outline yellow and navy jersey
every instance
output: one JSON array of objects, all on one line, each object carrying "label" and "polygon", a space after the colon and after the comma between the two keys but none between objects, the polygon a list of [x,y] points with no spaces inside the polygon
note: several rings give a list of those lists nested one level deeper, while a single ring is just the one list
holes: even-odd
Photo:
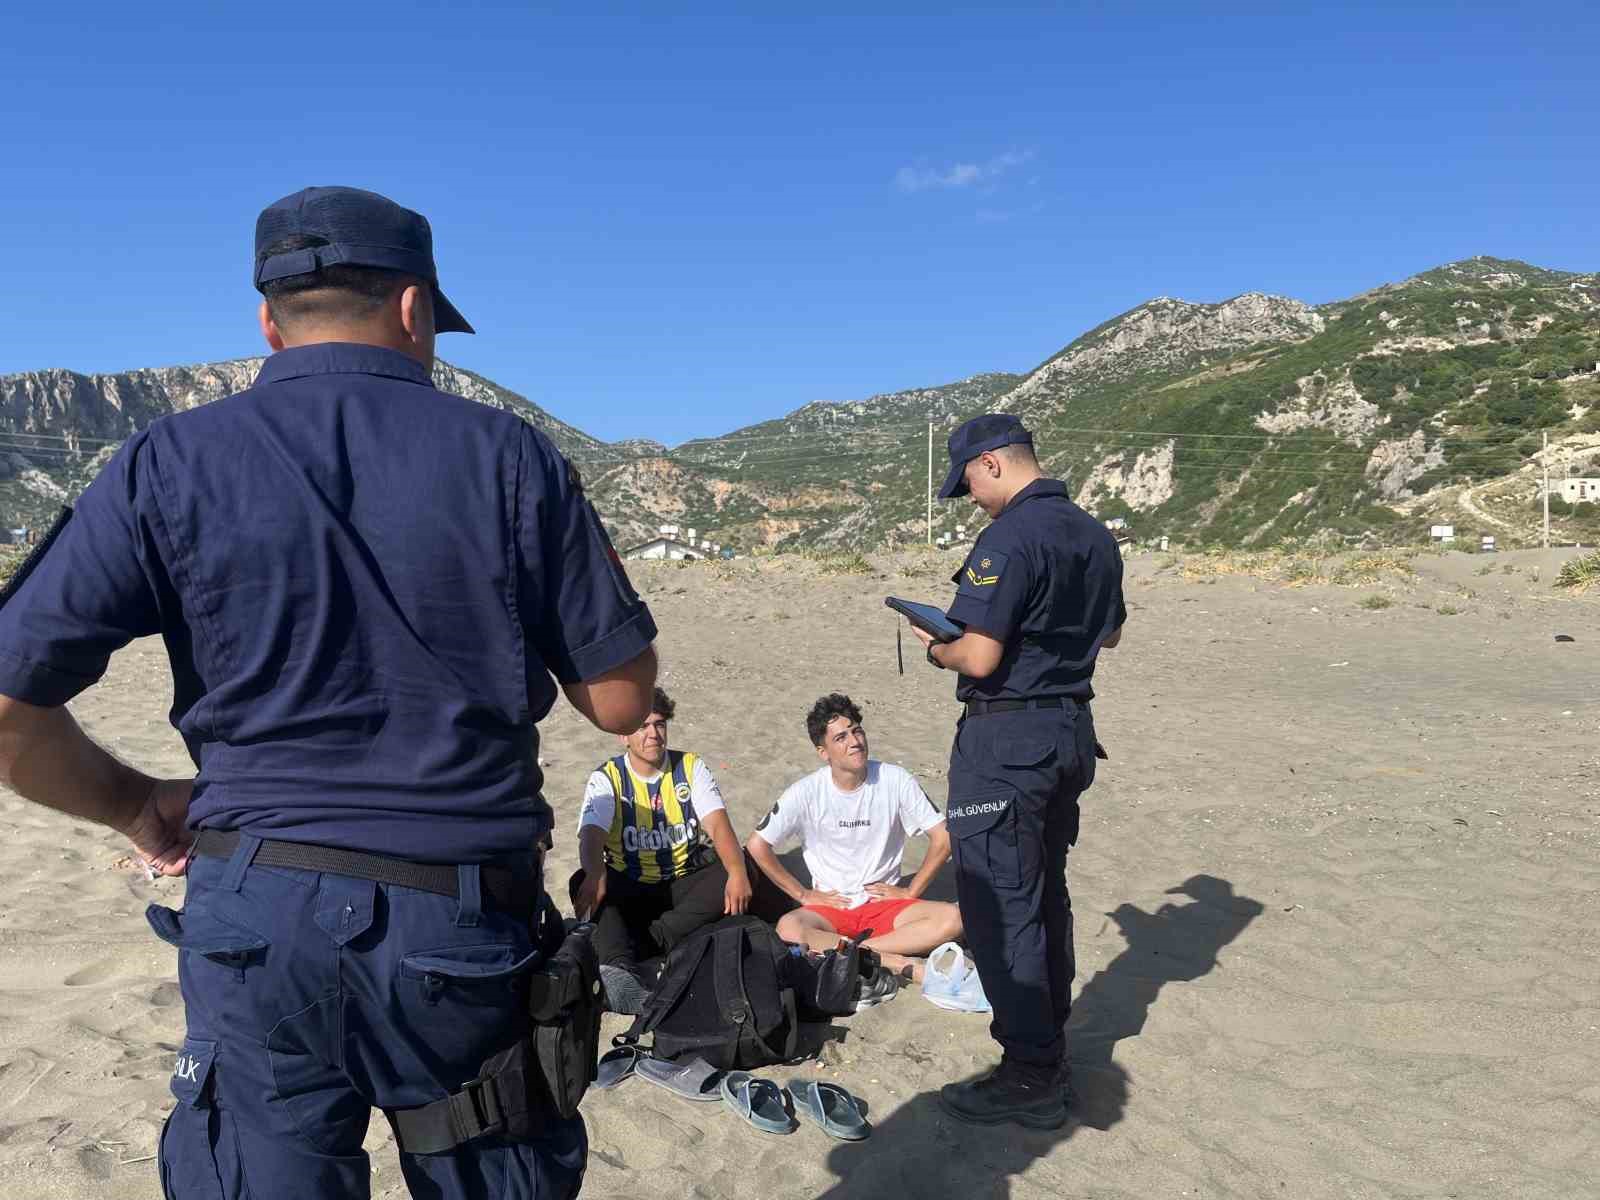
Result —
[{"label": "yellow and navy jersey", "polygon": [[708,864],[715,852],[694,805],[696,767],[708,775],[695,753],[668,750],[664,770],[651,782],[633,773],[625,753],[605,762],[598,771],[609,781],[615,801],[604,849],[607,866],[646,884],[682,878]]}]

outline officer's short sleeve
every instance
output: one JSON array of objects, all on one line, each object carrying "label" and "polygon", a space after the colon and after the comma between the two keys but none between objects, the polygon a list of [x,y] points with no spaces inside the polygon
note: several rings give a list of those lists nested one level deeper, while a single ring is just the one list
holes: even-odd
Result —
[{"label": "officer's short sleeve", "polygon": [[161,617],[157,586],[166,575],[157,551],[155,527],[160,521],[153,453],[144,432],[128,440],[84,492],[50,544],[0,604],[0,694],[42,707],[61,706],[102,677],[112,654],[133,639],[160,632]]},{"label": "officer's short sleeve", "polygon": [[635,592],[592,504],[584,495],[577,472],[538,432],[526,427],[523,444],[518,530],[521,556],[521,614],[526,636],[551,672],[563,684],[593,679],[639,656],[653,641],[657,630],[649,610]]},{"label": "officer's short sleeve", "polygon": [[952,619],[1005,643],[1015,636],[1025,615],[1033,584],[1032,566],[1024,550],[996,536],[980,539],[953,580],[958,584],[956,598],[947,613]]}]

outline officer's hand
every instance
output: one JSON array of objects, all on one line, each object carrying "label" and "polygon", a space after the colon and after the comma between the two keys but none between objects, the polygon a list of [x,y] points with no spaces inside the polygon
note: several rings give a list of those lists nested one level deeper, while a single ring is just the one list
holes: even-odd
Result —
[{"label": "officer's hand", "polygon": [[882,899],[917,899],[909,888],[887,883],[868,884],[864,889],[871,896]]},{"label": "officer's hand", "polygon": [[849,906],[848,898],[841,894],[833,891],[810,889],[806,889],[800,899],[801,905],[831,908],[844,909]]},{"label": "officer's hand", "polygon": [[920,627],[907,621],[908,624],[914,637],[924,645],[925,649],[931,648],[935,641],[933,635]]},{"label": "officer's hand", "polygon": [[574,903],[575,915],[581,920],[593,920],[605,898],[606,884],[606,875],[604,870],[596,875],[586,875],[578,890]]},{"label": "officer's hand", "polygon": [[194,780],[155,780],[138,814],[123,830],[144,862],[162,876],[179,876],[186,872],[194,835],[187,827],[187,816]]},{"label": "officer's hand", "polygon": [[725,888],[725,915],[740,915],[746,912],[753,893],[752,887],[746,874],[742,872],[736,876],[730,875]]}]

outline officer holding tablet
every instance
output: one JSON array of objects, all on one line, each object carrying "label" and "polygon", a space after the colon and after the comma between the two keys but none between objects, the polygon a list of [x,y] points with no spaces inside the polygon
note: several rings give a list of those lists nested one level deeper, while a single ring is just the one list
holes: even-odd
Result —
[{"label": "officer holding tablet", "polygon": [[1117,645],[1125,619],[1120,553],[1110,532],[1069,498],[1064,483],[1042,476],[1030,434],[1014,416],[988,413],[963,424],[949,437],[950,469],[939,498],[967,495],[992,518],[953,580],[959,586],[948,616],[965,631],[948,642],[913,624],[933,666],[958,671],[957,698],[965,703],[951,753],[947,823],[954,843],[960,911],[993,1013],[991,1032],[1003,1049],[1002,1063],[985,1079],[943,1087],[940,1102],[954,1117],[981,1124],[1012,1122],[1046,1130],[1064,1124],[1067,1075],[1064,1035],[1074,971],[1071,912],[1065,872],[1067,852],[1078,836],[1080,795],[1093,781],[1097,748],[1090,710],[1091,680],[1099,650]]}]

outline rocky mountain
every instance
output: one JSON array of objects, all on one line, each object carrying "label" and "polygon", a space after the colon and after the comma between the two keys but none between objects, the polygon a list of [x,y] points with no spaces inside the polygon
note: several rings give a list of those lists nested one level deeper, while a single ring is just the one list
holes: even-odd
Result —
[{"label": "rocky mountain", "polygon": [[[82,489],[123,439],[158,417],[198,406],[250,387],[264,359],[256,357],[200,365],[140,369],[122,373],[91,375],[56,369],[0,376],[0,519],[6,528],[47,525],[59,507]],[[440,360],[434,365],[434,382],[441,389],[514,413],[546,433],[569,457],[588,457],[604,452],[605,444],[555,417],[523,397],[480,376]]]},{"label": "rocky mountain", "polygon": [[[1087,332],[1025,375],[982,375],[957,384],[837,404],[810,404],[782,418],[675,448],[663,459],[677,474],[655,476],[644,461],[616,466],[597,494],[619,481],[624,502],[609,511],[665,512],[675,521],[717,531],[723,541],[855,546],[925,537],[928,422],[935,424],[935,479],[949,427],[982,410],[1015,411],[1033,428],[1048,470],[1070,481],[1077,499],[1104,517],[1125,517],[1137,533],[1255,545],[1319,532],[1415,541],[1435,519],[1514,541],[1532,533],[1531,475],[1516,520],[1484,521],[1456,496],[1524,468],[1548,429],[1554,443],[1582,448],[1600,425],[1600,279],[1480,257],[1451,264],[1341,302],[1314,307],[1293,299],[1251,293],[1214,305],[1158,297]],[[936,532],[981,525],[984,518],[960,501],[934,505]]]},{"label": "rocky mountain", "polygon": [[[516,412],[545,431],[582,469],[587,488],[623,547],[671,521],[746,551],[757,546],[862,546],[925,537],[929,423],[934,424],[934,476],[941,475],[947,430],[980,410],[1015,411],[1030,424],[1050,473],[1069,480],[1078,499],[1103,517],[1124,516],[1138,533],[1254,545],[1319,532],[1412,540],[1436,519],[1516,541],[1533,527],[1532,463],[1546,433],[1560,454],[1600,458],[1600,278],[1489,257],[1451,264],[1321,307],[1255,292],[1210,305],[1158,297],[1083,334],[1029,372],[980,374],[959,382],[839,403],[814,402],[779,418],[670,448],[644,438],[605,444],[484,378],[441,362],[435,372],[440,387]],[[156,417],[245,387],[261,360],[94,376],[54,370],[0,378],[0,518],[34,521],[84,484],[117,440]],[[935,503],[936,531],[982,522],[970,505]],[[1473,498],[1494,480],[1499,515],[1487,514]]]}]

